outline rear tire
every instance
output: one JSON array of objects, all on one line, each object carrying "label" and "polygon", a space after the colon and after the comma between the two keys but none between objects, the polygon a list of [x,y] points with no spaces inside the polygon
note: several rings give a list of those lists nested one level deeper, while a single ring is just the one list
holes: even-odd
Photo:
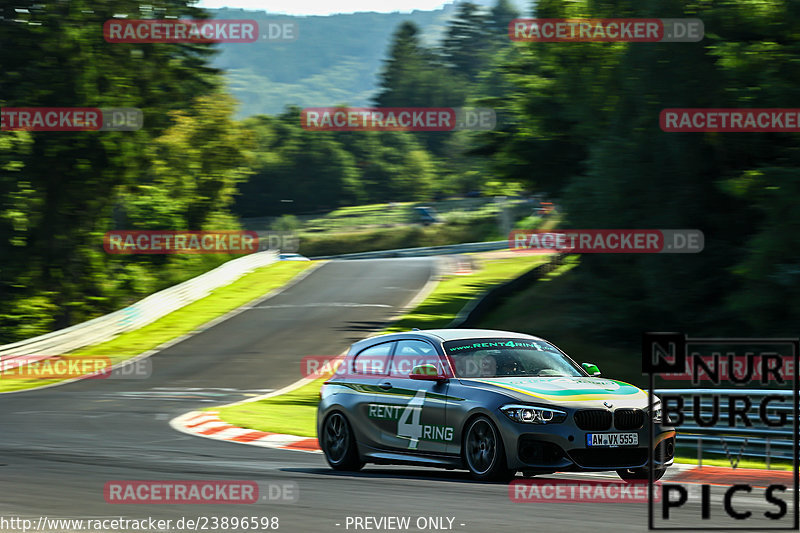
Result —
[{"label": "rear tire", "polygon": [[357,446],[351,426],[344,415],[338,411],[328,415],[323,424],[320,439],[320,444],[328,463],[333,469],[341,471],[359,471],[365,464],[359,457]]},{"label": "rear tire", "polygon": [[[625,469],[621,469],[616,471],[620,478],[626,481],[634,482],[635,481],[648,481],[649,477],[648,468],[644,467],[645,468]],[[653,481],[657,481],[661,479],[665,473],[667,469],[654,469],[653,476]]]},{"label": "rear tire", "polygon": [[462,446],[464,462],[474,479],[481,481],[508,481],[515,477],[516,471],[507,468],[505,449],[499,432],[490,419],[484,416],[480,416],[470,421],[465,428]]}]

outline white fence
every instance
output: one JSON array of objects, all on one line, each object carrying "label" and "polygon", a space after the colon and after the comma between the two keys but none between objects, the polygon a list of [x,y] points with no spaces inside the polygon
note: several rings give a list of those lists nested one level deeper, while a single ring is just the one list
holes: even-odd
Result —
[{"label": "white fence", "polygon": [[87,346],[107,341],[122,333],[135,330],[153,322],[176,310],[205,297],[213,290],[231,283],[254,269],[274,263],[279,259],[276,251],[265,251],[252,254],[229,261],[210,271],[180,284],[153,294],[121,310],[60,330],[11,344],[0,346],[0,368],[9,369],[35,361],[62,354]]}]

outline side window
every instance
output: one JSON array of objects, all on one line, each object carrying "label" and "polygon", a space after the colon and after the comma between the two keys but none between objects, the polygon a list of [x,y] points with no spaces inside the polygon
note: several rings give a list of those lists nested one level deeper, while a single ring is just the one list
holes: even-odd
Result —
[{"label": "side window", "polygon": [[354,374],[377,375],[385,375],[387,370],[388,363],[392,348],[395,342],[387,342],[370,347],[360,352],[353,360],[353,366],[352,371]]},{"label": "side window", "polygon": [[407,378],[413,368],[418,365],[427,364],[434,364],[439,372],[443,372],[443,365],[440,358],[435,349],[430,343],[424,341],[414,340],[402,340],[397,342],[397,347],[390,366],[390,376]]},{"label": "side window", "polygon": [[477,350],[470,353],[454,355],[452,357],[456,372],[459,377],[469,378],[488,377],[494,377],[498,376],[498,364],[497,356],[499,352],[495,350]]}]

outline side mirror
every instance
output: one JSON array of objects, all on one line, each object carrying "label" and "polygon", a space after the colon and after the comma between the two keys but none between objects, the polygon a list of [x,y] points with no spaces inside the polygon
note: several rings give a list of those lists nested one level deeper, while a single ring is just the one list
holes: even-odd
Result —
[{"label": "side mirror", "polygon": [[421,364],[423,365],[418,365],[412,368],[409,378],[413,380],[436,381],[444,381],[448,378],[439,374],[435,365],[431,364]]},{"label": "side mirror", "polygon": [[601,376],[601,373],[599,369],[596,364],[591,363],[587,363],[585,362],[581,364],[583,368],[590,376],[597,377]]}]

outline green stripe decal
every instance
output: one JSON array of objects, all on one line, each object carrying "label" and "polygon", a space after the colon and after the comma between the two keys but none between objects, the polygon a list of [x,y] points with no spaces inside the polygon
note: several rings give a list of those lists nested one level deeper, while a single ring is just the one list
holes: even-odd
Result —
[{"label": "green stripe decal", "polygon": [[542,399],[560,401],[581,401],[603,399],[614,397],[624,396],[628,398],[641,397],[646,398],[646,393],[637,387],[621,381],[593,378],[499,378],[490,379],[467,379],[463,381],[492,385]]}]

